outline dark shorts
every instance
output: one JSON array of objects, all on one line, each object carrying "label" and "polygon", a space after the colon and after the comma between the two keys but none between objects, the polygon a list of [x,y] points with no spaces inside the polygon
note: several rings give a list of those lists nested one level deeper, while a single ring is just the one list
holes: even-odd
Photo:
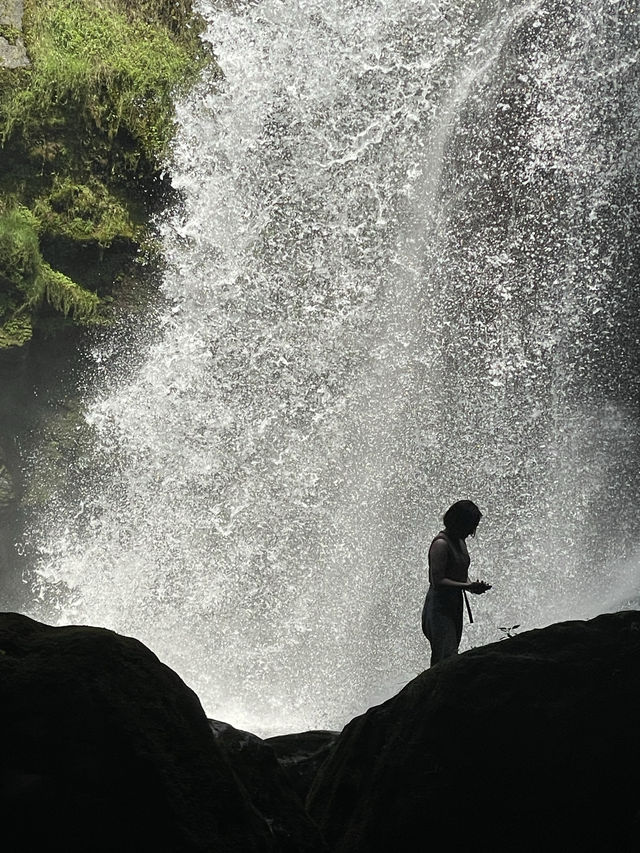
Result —
[{"label": "dark shorts", "polygon": [[460,589],[446,589],[430,587],[426,597],[422,615],[422,629],[431,646],[431,666],[446,658],[457,654],[462,635],[463,615],[463,597]]}]

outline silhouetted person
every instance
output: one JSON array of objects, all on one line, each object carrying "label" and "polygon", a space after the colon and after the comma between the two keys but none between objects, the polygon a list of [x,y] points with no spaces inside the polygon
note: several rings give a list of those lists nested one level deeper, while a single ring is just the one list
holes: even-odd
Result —
[{"label": "silhouetted person", "polygon": [[445,527],[432,541],[428,554],[429,572],[429,587],[422,612],[422,629],[431,646],[431,666],[457,653],[462,635],[463,613],[463,599],[465,591],[477,594],[485,593],[492,586],[480,580],[470,582],[468,578],[470,559],[465,540],[470,535],[474,535],[482,515],[476,504],[468,500],[461,500],[453,504],[446,512],[443,519]]}]

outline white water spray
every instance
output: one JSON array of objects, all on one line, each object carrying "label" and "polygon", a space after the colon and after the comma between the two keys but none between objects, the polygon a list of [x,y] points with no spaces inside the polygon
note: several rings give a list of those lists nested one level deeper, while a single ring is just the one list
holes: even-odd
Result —
[{"label": "white water spray", "polygon": [[93,473],[77,484],[78,506],[61,497],[34,532],[41,554],[37,584],[47,618],[97,623],[143,639],[194,688],[210,715],[260,733],[339,725],[423,669],[428,657],[418,621],[426,584],[425,551],[447,505],[459,497],[474,498],[486,514],[471,556],[495,589],[481,600],[467,645],[499,639],[498,624],[539,625],[627,604],[636,596],[632,554],[640,539],[634,506],[638,501],[637,324],[631,277],[638,241],[638,28],[630,3],[409,2],[267,1],[230,10],[203,9],[225,81],[206,76],[177,110],[180,128],[171,171],[185,204],[162,228],[168,269],[162,287],[168,303],[161,329],[140,335],[140,367],[109,379],[87,406],[86,420],[95,434]]}]

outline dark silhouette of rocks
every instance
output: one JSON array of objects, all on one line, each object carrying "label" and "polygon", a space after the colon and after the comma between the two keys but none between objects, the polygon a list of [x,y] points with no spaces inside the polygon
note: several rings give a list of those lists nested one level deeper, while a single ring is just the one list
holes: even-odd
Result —
[{"label": "dark silhouette of rocks", "polygon": [[629,851],[637,849],[640,826],[640,809],[635,774],[640,756],[640,612],[623,612],[584,622],[568,622],[533,631],[464,653],[421,674],[392,699],[353,720],[343,731],[328,761],[321,767],[307,802],[333,853],[383,853],[443,848],[458,851],[500,850],[531,851]]},{"label": "dark silhouette of rocks", "polygon": [[422,673],[393,698],[352,721],[341,733],[309,732],[262,739],[206,717],[195,694],[141,643],[102,629],[83,627],[52,628],[16,614],[0,614],[0,817],[6,850],[125,853],[233,853],[398,853],[446,846],[453,850],[584,851],[635,851],[640,827],[640,803],[633,774],[640,755],[640,612],[631,611],[534,630],[458,656]]},{"label": "dark silhouette of rocks", "polygon": [[4,850],[24,853],[49,850],[70,853],[184,853],[212,851],[273,851],[280,850],[264,818],[254,808],[217,745],[197,696],[142,643],[103,629],[84,627],[50,627],[14,613],[0,614],[0,823]]},{"label": "dark silhouette of rocks", "polygon": [[[254,807],[267,821],[277,845],[277,850],[283,853],[327,853],[328,849],[322,839],[318,829],[305,812],[304,799],[290,782],[286,772],[280,764],[275,749],[266,741],[251,733],[239,730],[224,722],[208,720],[218,745],[227,758]],[[292,740],[298,738],[304,742],[306,735],[292,735]]]},{"label": "dark silhouette of rocks", "polygon": [[287,734],[268,738],[264,741],[273,749],[280,765],[286,774],[289,783],[296,791],[301,799],[305,801],[310,788],[319,769],[328,756],[339,734],[335,732],[322,730],[315,730],[301,733]]}]

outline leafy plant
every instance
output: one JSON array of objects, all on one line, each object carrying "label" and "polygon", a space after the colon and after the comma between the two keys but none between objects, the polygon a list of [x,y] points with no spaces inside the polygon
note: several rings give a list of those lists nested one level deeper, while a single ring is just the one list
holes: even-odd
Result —
[{"label": "leafy plant", "polygon": [[510,627],[499,627],[499,630],[503,632],[503,638],[510,638],[516,636],[516,631],[520,626],[520,624],[516,624]]},{"label": "leafy plant", "polygon": [[62,273],[53,269],[43,259],[40,251],[38,230],[39,224],[35,215],[24,206],[16,205],[0,215],[0,346],[21,345],[30,339],[32,333],[31,310],[45,302],[65,316],[71,315],[78,323],[87,323],[97,320],[100,301],[97,295],[86,290]]}]

